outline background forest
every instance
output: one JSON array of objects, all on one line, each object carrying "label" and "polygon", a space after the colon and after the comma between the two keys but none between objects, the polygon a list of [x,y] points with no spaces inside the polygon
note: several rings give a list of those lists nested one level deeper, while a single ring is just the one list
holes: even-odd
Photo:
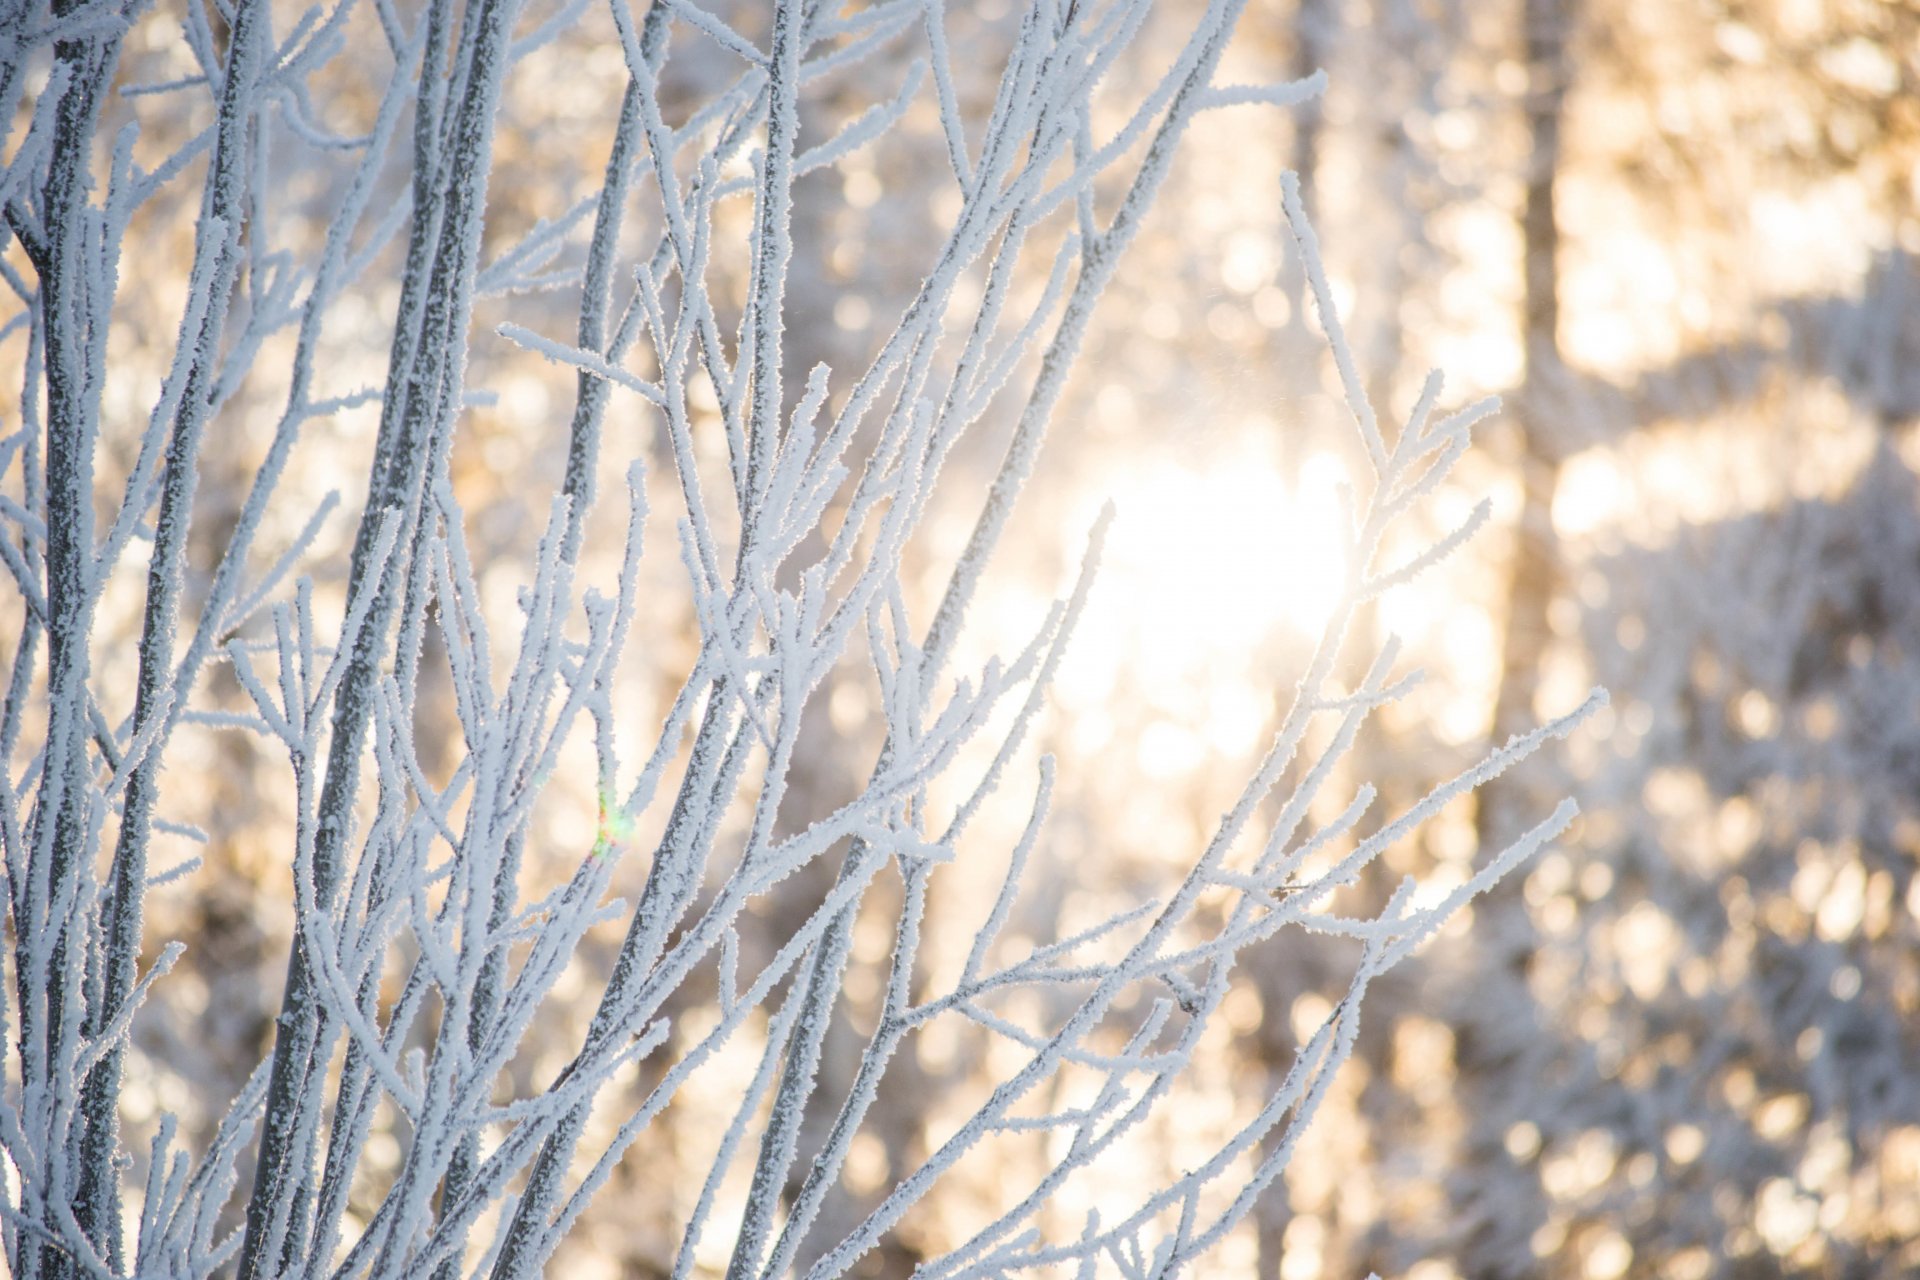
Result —
[{"label": "background forest", "polygon": [[[1180,423],[1177,465],[1239,477],[1251,456],[1309,487],[1332,406],[1327,372],[1297,345],[1294,277],[1201,173],[1210,144],[1223,167],[1294,164],[1342,239],[1329,252],[1351,293],[1351,330],[1373,369],[1438,366],[1507,401],[1494,446],[1469,458],[1498,497],[1496,530],[1441,566],[1445,580],[1374,615],[1453,677],[1448,695],[1387,713],[1359,770],[1396,788],[1411,757],[1440,770],[1478,739],[1566,709],[1596,680],[1614,701],[1570,755],[1534,761],[1402,856],[1459,866],[1523,795],[1573,790],[1585,812],[1572,834],[1373,998],[1397,1004],[1340,1082],[1342,1118],[1323,1117],[1259,1225],[1257,1275],[1559,1276],[1897,1276],[1920,1266],[1920,949],[1919,815],[1914,808],[1920,435],[1920,12],[1907,4],[1315,3],[1271,10],[1266,60],[1330,70],[1325,104],[1266,134],[1198,141],[1164,275],[1137,284],[1142,320],[1107,338],[1129,369],[1162,369],[1159,394],[1096,420],[1131,441]],[[1291,955],[1261,973],[1255,1048],[1285,1051],[1285,1011],[1313,998],[1312,961]],[[1191,405],[1190,369],[1224,367],[1239,401]],[[1219,283],[1187,303],[1160,287],[1175,272]],[[1145,757],[1168,710],[1160,703],[1127,740]],[[1182,741],[1193,764],[1224,745],[1219,734]],[[1414,386],[1381,386],[1381,402],[1404,406]],[[1298,605],[1259,623],[1282,635]]]},{"label": "background forest", "polygon": [[[1920,256],[1920,9],[1902,0],[1251,0],[1220,60],[1219,84],[1327,80],[1321,96],[1196,118],[1106,292],[953,664],[1023,652],[1110,499],[1116,510],[1093,586],[1016,767],[1052,754],[1050,817],[1005,933],[1036,947],[1156,893],[1233,804],[1336,609],[1346,630],[1334,663],[1355,689],[1389,635],[1432,680],[1365,720],[1310,819],[1333,830],[1360,782],[1397,813],[1604,685],[1612,700],[1563,742],[1453,800],[1346,889],[1357,910],[1387,911],[1405,875],[1435,904],[1570,795],[1583,815],[1370,989],[1354,1048],[1277,1180],[1192,1273],[1268,1279],[1891,1277],[1920,1273]],[[201,861],[147,894],[141,972],[176,938],[188,944],[133,1020],[119,1108],[129,1150],[142,1150],[169,1112],[197,1150],[273,1044],[296,912],[285,751],[234,726],[253,705],[237,667],[212,667],[209,706],[170,746],[154,869]],[[496,252],[553,224],[584,244],[631,58],[601,7],[556,7],[579,20],[505,78],[483,256],[517,291],[475,302],[476,362],[444,480],[463,512],[478,613],[513,615],[570,457],[524,424],[569,413],[577,370],[496,335],[570,333],[579,280]],[[961,209],[937,96],[984,118],[1025,10],[1018,0],[950,0],[951,73],[864,144],[793,180],[784,344],[773,349],[793,401],[816,365],[863,369],[927,281],[923,242]],[[1394,424],[1416,413],[1429,367],[1446,370],[1448,407],[1497,394],[1505,406],[1398,538],[1413,549],[1445,536],[1490,497],[1488,528],[1414,580],[1346,610],[1342,491],[1370,465],[1280,203],[1287,168],[1321,232],[1331,296],[1373,406]],[[1247,949],[1173,1096],[1128,1147],[1140,1186],[1174,1184],[1260,1107],[1344,1005],[1354,965],[1320,936],[1284,931]],[[729,1255],[683,1248],[681,1229],[758,1055],[730,1049],[699,1070],[556,1246],[548,1273],[573,1278],[722,1273]],[[687,599],[676,549],[673,443],[654,434],[634,508],[609,462],[579,576],[631,590],[635,652],[619,686],[657,724],[713,621]],[[301,546],[321,597],[343,596],[352,521],[304,522],[335,488],[358,510],[380,406],[341,389],[382,381],[398,275],[341,294],[325,416],[263,518],[262,546]],[[972,1096],[1018,1068],[1007,1039],[939,1025],[907,1042],[817,1213],[849,1231],[972,1109]],[[160,203],[129,225],[106,415],[103,473],[124,480],[171,352],[199,207]],[[859,801],[895,728],[887,696],[836,668],[797,730],[776,821],[798,831]],[[180,42],[182,21],[229,39],[227,5],[149,7],[125,35],[117,84],[159,153],[208,128],[216,112]],[[846,933],[845,998],[822,1033],[818,1071],[833,1097],[850,1091],[886,1002],[910,878],[876,880]],[[273,440],[280,389],[237,384],[200,464],[186,582],[200,596]],[[859,1261],[859,1274],[903,1276],[966,1238],[1003,1181],[1043,1176],[1060,1149],[1036,1131],[927,1201]],[[566,1066],[620,940],[589,927],[506,1075],[533,1092]],[[409,711],[420,788],[459,775],[460,656],[424,624]],[[608,831],[609,796],[589,757],[548,765],[556,801],[535,814],[536,843],[581,851],[656,839],[658,831]],[[763,963],[813,919],[838,882],[816,861],[738,917],[738,963]],[[277,171],[278,235],[317,252],[349,167],[317,141],[312,162]],[[903,554],[903,600],[929,615],[974,509],[933,504]],[[894,93],[922,49],[881,45],[855,77],[824,80],[807,108],[843,123]],[[1110,75],[1144,99],[1204,4],[1155,5]],[[660,70],[659,102],[677,113],[737,74],[722,34],[693,35]],[[106,592],[92,626],[99,681],[133,689],[141,598]],[[926,944],[964,953],[999,884],[999,864],[943,889]],[[945,460],[946,475],[984,491],[1018,407],[996,402]],[[3,482],[12,559],[33,557],[31,449],[9,445]],[[41,344],[27,304],[0,314],[0,378],[32,383]],[[686,446],[723,472],[725,391],[695,376],[685,395],[715,426]],[[390,1180],[411,1135],[390,1106],[369,1120],[367,1166]],[[46,59],[6,68],[15,148],[48,82]],[[979,809],[979,840],[1021,846],[1027,793]],[[705,8],[766,48],[771,4],[716,0]],[[16,668],[26,599],[0,578],[0,654]],[[0,258],[14,295],[36,296],[28,246],[10,237]],[[1020,268],[1013,311],[1051,307],[1045,265]],[[671,996],[675,1019],[718,1001],[706,968]],[[620,539],[630,517],[656,548],[632,582]],[[381,101],[343,74],[331,99],[372,121]],[[795,1117],[801,1152],[827,1144],[833,1110]],[[659,1082],[642,1062],[607,1086],[625,1103]],[[719,208],[713,239],[745,243],[753,228]],[[323,132],[298,102],[278,107],[281,130]],[[631,898],[647,865],[632,857],[606,873]],[[360,1187],[341,1221],[364,1228],[379,1197]],[[24,795],[36,730],[5,764]],[[275,287],[253,262],[252,304]]]}]

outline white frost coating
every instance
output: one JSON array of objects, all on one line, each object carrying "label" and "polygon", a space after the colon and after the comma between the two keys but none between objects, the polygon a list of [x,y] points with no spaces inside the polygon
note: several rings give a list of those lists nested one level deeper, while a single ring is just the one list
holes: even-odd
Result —
[{"label": "white frost coating", "polygon": [[498,326],[496,333],[552,361],[569,365],[632,391],[657,405],[665,403],[665,393],[657,386],[616,367],[594,353],[544,338],[517,324],[506,322]]},{"label": "white frost coating", "polygon": [[[1361,602],[1422,572],[1474,533],[1487,510],[1390,567],[1379,555],[1462,454],[1487,402],[1436,419],[1438,375],[1390,442],[1364,396],[1291,175],[1283,197],[1372,474],[1338,532],[1354,572],[1257,770],[1178,880],[1076,931],[1005,954],[1046,841],[1056,764],[1043,756],[1018,840],[982,852],[981,807],[1023,774],[1019,760],[1096,583],[1104,514],[1067,595],[1036,615],[1019,650],[967,672],[948,669],[1099,300],[1191,127],[1213,108],[1290,105],[1324,85],[1215,86],[1240,0],[1212,0],[1145,86],[1109,83],[1152,17],[1153,0],[1037,0],[1005,37],[989,112],[968,118],[941,0],[890,0],[848,13],[804,0],[767,6],[765,52],[746,37],[763,15],[680,0],[610,10],[627,79],[603,172],[480,263],[511,69],[569,32],[583,0],[553,4],[517,42],[515,0],[373,2],[374,48],[348,48],[355,0],[339,0],[274,33],[267,5],[239,4],[224,35],[190,4],[181,39],[201,74],[116,89],[120,10],[65,2],[3,31],[8,66],[54,61],[0,180],[0,202],[28,269],[0,263],[22,310],[0,332],[26,349],[19,430],[0,442],[0,556],[22,599],[0,727],[0,823],[9,916],[0,1147],[13,1167],[0,1207],[8,1271],[19,1277],[532,1277],[700,1068],[731,1044],[756,1061],[683,1224],[674,1275],[728,1222],[733,1277],[846,1274],[964,1157],[1000,1135],[1048,1135],[1062,1155],[924,1275],[1177,1274],[1228,1232],[1274,1179],[1352,1045],[1367,985],[1571,819],[1570,802],[1429,908],[1404,888],[1373,918],[1336,916],[1331,894],[1444,806],[1579,723],[1598,697],[1382,820],[1364,784],[1318,829],[1308,821],[1367,717],[1415,686],[1388,643],[1357,690],[1339,687],[1336,654]],[[143,973],[142,895],[202,869],[146,870],[155,833],[207,839],[170,815],[164,763],[178,726],[261,737],[285,769],[296,936],[274,1046],[197,1153],[162,1119],[140,1187],[121,1187],[120,1075],[141,1005],[178,953],[170,940]],[[1250,1122],[1179,1177],[1061,1230],[1054,1199],[1173,1097],[1247,947],[1291,927],[1358,940],[1364,956],[1345,996]],[[925,247],[919,287],[867,365],[787,379],[801,178],[919,120],[935,121],[961,203]],[[466,408],[513,346],[573,371],[564,478],[526,563],[479,566],[451,460]],[[1018,1049],[1022,1065],[863,1218],[831,1209],[856,1141],[899,1081],[889,1067],[940,1019]],[[177,284],[175,338],[140,414],[102,415],[122,276],[163,271],[128,240],[150,208],[199,217]],[[200,440],[232,424],[269,351],[291,354],[266,450],[190,616],[182,610]],[[323,564],[334,494],[264,545],[302,434],[363,404],[380,414],[350,556]],[[804,723],[840,679],[864,680],[886,731],[864,787],[817,819],[785,826]],[[646,435],[662,443],[695,652],[670,673],[628,641],[641,608]],[[829,1028],[844,1024],[854,921],[885,872],[899,883],[884,992],[848,1074],[825,1070]],[[577,972],[589,929],[617,917],[627,929],[563,1070],[509,1096]],[[927,988],[924,924],[946,910],[951,863],[1008,859],[952,984]],[[383,379],[336,376],[340,320],[392,254],[402,255]],[[104,686],[90,652],[96,602],[145,574],[137,705]],[[902,564],[934,511],[959,501],[978,513],[931,616],[915,618]],[[535,810],[570,748],[591,755],[598,826],[589,848],[552,849]],[[102,99],[116,91],[154,110],[198,102],[213,114],[148,173],[134,166],[139,126],[101,134]],[[945,464],[991,404],[1019,400],[1004,459],[984,493],[960,493]],[[536,316],[471,335],[481,293],[578,286],[573,336]],[[601,455],[628,450],[625,541],[600,562],[583,554]],[[337,135],[316,72],[345,63],[377,80],[364,136]],[[306,163],[338,175],[316,245],[284,178]],[[812,893],[770,957],[749,931],[757,897]],[[682,46],[722,51],[730,84],[660,86]],[[418,739],[430,649],[453,710],[437,754]],[[624,674],[644,660],[671,683],[653,725],[639,724]],[[518,585],[515,625],[488,622],[482,570]],[[590,1124],[638,1063],[648,1085],[616,1123]],[[849,82],[871,93],[832,133],[808,131]],[[750,194],[752,236],[730,242],[715,202]],[[130,461],[111,491],[95,472],[104,443]],[[712,1022],[689,1017],[688,992],[712,983]],[[398,1164],[374,1169],[373,1136],[394,1137]],[[206,671],[223,662],[238,693],[222,703]],[[1054,1096],[1067,1071],[1093,1087]]]}]

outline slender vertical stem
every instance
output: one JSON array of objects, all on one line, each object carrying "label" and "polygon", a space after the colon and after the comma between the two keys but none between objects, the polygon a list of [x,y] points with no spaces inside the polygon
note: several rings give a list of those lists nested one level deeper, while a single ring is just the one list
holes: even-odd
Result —
[{"label": "slender vertical stem", "polygon": [[[264,0],[240,0],[230,38],[206,206],[196,237],[195,258],[214,260],[199,330],[181,337],[195,346],[185,390],[174,417],[150,559],[132,732],[136,740],[186,692],[172,686],[173,646],[186,545],[197,481],[200,438],[211,404],[229,298],[238,269],[241,227],[247,207],[246,171],[253,117],[252,95],[271,10]],[[140,942],[147,855],[161,751],[157,745],[142,754],[128,780],[113,862],[101,1004],[90,1010],[89,1034],[96,1034],[118,1016],[132,991]],[[81,1185],[75,1208],[82,1227],[118,1268],[123,1264],[116,1170],[117,1112],[123,1048],[116,1043],[88,1076],[83,1104],[86,1126],[79,1160]]]},{"label": "slender vertical stem", "polygon": [[[406,513],[400,545],[408,545],[424,506],[423,488],[436,453],[446,449],[462,383],[496,109],[518,0],[487,0],[467,14],[461,42],[464,81],[460,105],[444,134],[422,125],[417,135],[433,149],[416,148],[416,191],[421,166],[432,166],[447,177],[441,201],[416,202],[414,235],[409,247],[408,284],[396,330],[373,479],[350,570],[350,592],[370,574],[374,529],[390,509]],[[276,1038],[265,1122],[240,1259],[240,1280],[253,1280],[285,1269],[305,1248],[301,1229],[311,1197],[308,1178],[326,1062],[338,1024],[316,989],[306,930],[297,926]],[[399,554],[387,562],[359,634],[345,639],[354,656],[337,695],[310,870],[316,906],[330,911],[339,887],[358,789],[361,754],[376,695],[373,686],[407,568]],[[421,74],[431,103],[437,69],[430,50]],[[418,337],[409,330],[410,303],[419,308]]]},{"label": "slender vertical stem", "polygon": [[[97,588],[93,558],[93,474],[103,370],[100,362],[113,299],[108,275],[95,267],[102,227],[87,199],[99,111],[119,56],[117,27],[56,43],[55,66],[66,75],[41,201],[44,235],[38,262],[46,394],[46,580],[49,714],[43,771],[34,820],[24,918],[16,917],[16,979],[21,985],[22,1085],[51,1104],[79,1083],[60,1078],[74,1046],[68,1043],[67,1005],[82,997],[70,985],[83,973],[90,940],[72,933],[71,916],[58,905],[72,894],[74,879],[85,875],[93,797],[88,744],[90,633]],[[29,1249],[23,1241],[19,1257],[22,1280],[71,1275],[75,1263],[51,1244]],[[66,1185],[27,1188],[35,1222],[52,1231],[47,1205],[75,1194]],[[70,17],[82,0],[55,0],[56,17]],[[70,1136],[56,1129],[43,1134],[48,1143],[66,1143]],[[47,1151],[50,1169],[74,1170]],[[42,1025],[31,1024],[34,1008],[45,1009]]]}]

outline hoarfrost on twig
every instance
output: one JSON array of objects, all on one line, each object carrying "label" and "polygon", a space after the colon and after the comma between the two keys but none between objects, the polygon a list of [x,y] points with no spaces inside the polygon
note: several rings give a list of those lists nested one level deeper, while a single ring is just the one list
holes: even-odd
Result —
[{"label": "hoarfrost on twig", "polygon": [[[952,1278],[1068,1268],[1172,1276],[1225,1235],[1278,1173],[1353,1044],[1365,990],[1467,900],[1566,826],[1570,802],[1429,907],[1403,888],[1372,918],[1335,915],[1331,894],[1443,806],[1575,725],[1600,701],[1509,744],[1384,822],[1366,785],[1316,830],[1306,820],[1366,717],[1413,687],[1389,643],[1357,690],[1336,687],[1336,653],[1361,602],[1424,572],[1478,529],[1488,510],[1387,568],[1384,536],[1446,476],[1486,403],[1434,421],[1438,375],[1392,440],[1365,395],[1292,174],[1281,194],[1371,475],[1350,502],[1351,578],[1252,777],[1165,891],[1007,957],[1056,789],[1051,755],[1028,775],[1022,753],[1095,588],[1107,512],[1072,584],[1006,660],[950,670],[1098,304],[1196,118],[1220,107],[1289,105],[1323,91],[1324,77],[1261,87],[1213,83],[1242,0],[1211,0],[1144,86],[1111,75],[1148,27],[1149,0],[1030,4],[1011,33],[987,115],[969,116],[942,0],[892,0],[842,14],[808,0],[772,5],[765,42],[694,0],[610,6],[626,83],[600,184],[501,246],[490,243],[489,190],[512,69],[549,51],[593,6],[560,4],[516,40],[518,0],[370,6],[387,47],[348,54],[355,4],[339,0],[276,37],[270,6],[187,7],[182,40],[199,73],[115,86],[130,17],[108,4],[57,4],[11,34],[10,62],[53,61],[0,181],[0,202],[33,276],[5,265],[24,310],[0,334],[26,348],[20,431],[0,445],[0,556],[22,601],[1,733],[0,820],[11,936],[0,1236],[15,1276],[531,1276],[702,1066],[736,1042],[756,1061],[689,1209],[672,1274],[690,1275],[706,1236],[732,1223],[729,1277],[845,1274],[970,1154],[1007,1135],[1049,1135],[1062,1155],[924,1274]],[[284,757],[296,925],[273,1047],[195,1155],[161,1119],[128,1225],[118,1116],[131,1028],[179,943],[138,972],[144,895],[197,869],[147,870],[156,834],[208,837],[168,815],[162,765],[180,728],[262,736]],[[1046,1206],[1173,1097],[1247,947],[1293,926],[1354,938],[1363,953],[1348,990],[1253,1117],[1184,1174],[1059,1232]],[[783,380],[796,304],[795,182],[896,137],[924,107],[960,198],[915,292],[865,367],[813,369],[799,394]],[[476,565],[451,450],[492,355],[472,332],[480,297],[580,285],[571,338],[528,316],[491,333],[573,372],[564,482],[525,566]],[[862,1215],[824,1211],[904,1045],[943,1018],[1012,1045],[1021,1063]],[[104,494],[108,333],[130,321],[116,290],[146,206],[198,209],[171,349],[117,487]],[[632,645],[649,498],[641,432],[662,443],[695,646],[626,765],[639,722],[625,692]],[[268,533],[303,435],[363,406],[378,413],[366,492],[329,625],[314,593],[338,495],[328,493],[275,548]],[[202,441],[253,389],[269,350],[290,352],[280,410],[203,589],[187,568]],[[868,681],[886,733],[863,788],[809,824],[782,826],[805,721],[845,671]],[[1009,391],[1019,400],[1011,437],[929,616],[916,622],[903,575],[931,510],[961,500],[944,464]],[[950,985],[928,989],[923,919],[977,848],[982,807],[1002,790],[1031,793],[998,888]],[[884,991],[848,1080],[819,1070],[845,992],[854,923],[886,868],[899,877]],[[590,930],[618,914],[627,929],[562,1069],[506,1097]],[[598,830],[542,896],[525,888],[538,802],[571,750],[591,759]],[[140,540],[148,547],[136,701],[124,723],[90,656],[96,609]],[[342,306],[392,252],[403,255],[384,379],[328,384]],[[213,120],[142,172],[129,133],[102,134],[111,93],[149,105],[208,104]],[[584,552],[601,455],[632,449],[618,576],[595,591]],[[830,863],[832,884],[770,955],[743,942],[753,902]],[[282,187],[289,159],[346,175],[303,262]],[[897,88],[803,145],[817,84],[849,68]],[[316,72],[364,55],[376,105],[359,133],[336,132]],[[733,80],[689,104],[662,89],[676,39],[720,50]],[[418,740],[430,645],[452,702],[445,742]],[[591,1123],[614,1081],[644,1062],[646,1087],[609,1133]],[[519,589],[517,632],[505,633],[481,580],[507,571]],[[715,206],[736,193],[753,204],[745,247],[724,242]],[[242,699],[208,706],[207,668],[223,663]],[[683,996],[711,974],[714,1019],[689,1021]],[[615,876],[645,864],[631,907],[609,899]],[[375,1126],[397,1135],[398,1156],[372,1175]],[[111,157],[103,203],[88,189],[95,152]]]}]

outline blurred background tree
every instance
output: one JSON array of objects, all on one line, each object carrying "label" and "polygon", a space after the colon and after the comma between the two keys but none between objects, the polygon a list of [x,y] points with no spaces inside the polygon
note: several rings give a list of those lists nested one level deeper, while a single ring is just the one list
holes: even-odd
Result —
[{"label": "blurred background tree", "polygon": [[[1165,547],[1197,530],[1230,549],[1237,520],[1283,524],[1340,471],[1332,371],[1300,339],[1298,277],[1261,252],[1257,213],[1196,173],[1215,154],[1314,173],[1316,209],[1356,235],[1332,251],[1350,330],[1380,370],[1440,364],[1507,400],[1491,451],[1460,474],[1501,492],[1496,534],[1442,566],[1440,581],[1380,602],[1368,624],[1403,636],[1455,691],[1386,715],[1360,746],[1402,762],[1384,785],[1418,789],[1409,758],[1442,775],[1471,743],[1565,708],[1593,680],[1617,698],[1572,765],[1527,765],[1436,825],[1392,870],[1460,868],[1513,810],[1573,782],[1602,789],[1574,839],[1474,909],[1472,923],[1374,994],[1384,1012],[1341,1085],[1342,1121],[1322,1124],[1262,1215],[1254,1273],[1300,1280],[1323,1275],[1630,1277],[1899,1276],[1920,1265],[1920,1098],[1900,1064],[1920,1060],[1920,968],[1908,743],[1919,724],[1913,469],[1920,464],[1920,15],[1905,3],[1624,5],[1591,0],[1483,5],[1300,2],[1267,6],[1240,53],[1258,73],[1324,65],[1332,85],[1322,104],[1256,134],[1200,141],[1143,252],[1202,286],[1187,298],[1151,290],[1095,351],[1161,390],[1083,387],[1096,449],[1058,465],[1119,475],[1121,519],[1165,520],[1144,543]],[[1218,718],[1191,732],[1150,710],[1180,680],[1150,666],[1157,636],[1138,626],[1089,704],[1141,710],[1093,748],[1195,773],[1190,814],[1142,812],[1164,800],[1104,793],[1085,806],[1124,842],[1209,812],[1208,765],[1234,749],[1231,687],[1285,654],[1293,618],[1250,605],[1243,639],[1203,666]],[[1328,997],[1310,958],[1277,942],[1243,995],[1248,1079],[1288,1060],[1291,1022]],[[1180,573],[1146,552],[1132,593],[1179,600]],[[1325,556],[1305,540],[1279,569],[1311,583]],[[1224,364],[1235,398],[1191,393]],[[1375,395],[1402,407],[1414,389],[1388,381]],[[1133,677],[1149,693],[1100,701]]]}]

